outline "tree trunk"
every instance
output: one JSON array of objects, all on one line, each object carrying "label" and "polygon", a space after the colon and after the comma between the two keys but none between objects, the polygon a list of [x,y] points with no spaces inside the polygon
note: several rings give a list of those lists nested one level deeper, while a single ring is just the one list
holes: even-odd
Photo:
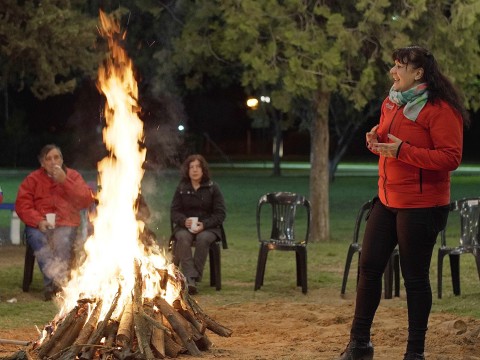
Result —
[{"label": "tree trunk", "polygon": [[280,115],[275,110],[272,116],[273,120],[274,133],[273,142],[273,176],[281,176],[281,157],[280,153],[283,140],[281,122],[282,120]]},{"label": "tree trunk", "polygon": [[314,242],[329,241],[329,141],[328,112],[331,93],[318,92],[315,97],[314,103],[315,109],[315,117],[311,129],[311,146],[310,161],[311,165],[310,178],[310,195],[312,220],[311,224],[310,241]]}]

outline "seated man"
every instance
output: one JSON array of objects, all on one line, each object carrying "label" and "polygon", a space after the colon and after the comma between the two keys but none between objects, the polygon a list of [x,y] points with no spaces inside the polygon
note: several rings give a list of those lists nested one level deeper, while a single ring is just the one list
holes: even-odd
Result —
[{"label": "seated man", "polygon": [[[94,201],[92,192],[80,174],[76,171],[65,166],[60,148],[53,144],[44,146],[38,157],[41,167],[28,175],[22,182],[19,188],[15,205],[17,214],[26,225],[25,230],[26,240],[33,250],[44,278],[45,300],[50,300],[68,280],[72,256],[72,250],[80,221],[80,210],[89,207]],[[47,214],[55,214],[55,220],[47,221]]]}]

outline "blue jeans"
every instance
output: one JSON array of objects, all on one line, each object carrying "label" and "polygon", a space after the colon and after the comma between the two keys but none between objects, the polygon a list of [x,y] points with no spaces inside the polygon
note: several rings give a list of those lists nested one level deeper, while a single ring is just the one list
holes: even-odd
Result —
[{"label": "blue jeans", "polygon": [[445,228],[449,211],[447,206],[427,208],[397,209],[385,207],[376,197],[369,215],[362,244],[359,268],[360,272],[357,290],[355,314],[350,337],[355,340],[368,342],[370,338],[370,330],[376,310],[380,302],[382,289],[382,275],[393,250],[398,243],[401,270],[405,285],[408,311],[408,336],[407,351],[423,353],[428,321],[432,303],[432,292],[429,279],[429,271],[432,254],[438,233]]},{"label": "blue jeans", "polygon": [[77,231],[76,227],[61,226],[43,233],[37,228],[26,226],[25,230],[26,240],[28,244],[32,247],[40,269],[43,275],[45,288],[51,289],[55,286],[61,286],[65,285],[69,278],[73,245],[76,238]]}]

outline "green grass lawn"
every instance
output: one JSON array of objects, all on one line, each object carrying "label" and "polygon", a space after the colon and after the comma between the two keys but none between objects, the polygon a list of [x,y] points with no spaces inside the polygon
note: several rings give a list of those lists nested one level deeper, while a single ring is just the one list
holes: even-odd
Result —
[{"label": "green grass lawn", "polygon": [[[330,188],[330,217],[331,241],[324,243],[312,243],[308,245],[308,278],[309,294],[303,295],[295,282],[295,257],[293,253],[276,251],[270,253],[267,263],[264,286],[258,291],[253,291],[258,249],[256,234],[255,211],[258,198],[266,192],[289,191],[309,195],[309,185],[308,170],[298,170],[284,171],[283,177],[272,177],[269,170],[258,170],[224,169],[214,168],[213,177],[219,184],[224,194],[227,206],[227,218],[225,225],[229,249],[222,251],[222,290],[218,292],[208,286],[208,281],[204,280],[199,287],[203,301],[224,304],[280,298],[298,302],[315,301],[317,296],[339,296],[346,254],[351,241],[355,217],[361,204],[376,193],[376,176],[338,176]],[[54,304],[43,302],[41,278],[37,267],[31,290],[28,294],[22,293],[21,284],[23,273],[23,246],[19,246],[19,261],[10,261],[11,253],[0,246],[0,328],[30,326],[33,322],[39,325],[50,321],[56,312]],[[480,317],[478,302],[480,294],[480,284],[473,256],[469,254],[461,255],[461,296],[453,296],[448,257],[444,262],[443,299],[437,299],[437,259],[437,249],[435,249],[431,267],[431,274],[434,302],[433,311]],[[149,226],[157,234],[159,245],[165,245],[169,236],[169,206],[178,178],[176,170],[159,174],[146,174],[143,182],[142,191],[152,211],[152,217]],[[452,176],[452,199],[480,195],[480,175]],[[24,178],[23,174],[0,175],[0,184],[4,190],[4,202],[14,202],[19,182]],[[350,271],[347,293],[350,297],[355,292],[356,256]],[[0,229],[8,231],[10,215],[5,211],[0,211]],[[459,227],[452,222],[448,237],[450,244],[457,241],[454,232]],[[5,301],[16,297],[17,302],[12,304]],[[406,306],[405,301],[399,301],[397,306]],[[86,174],[86,178],[93,181],[92,174]],[[208,265],[204,279],[208,279]],[[403,284],[400,293],[404,298]]]}]

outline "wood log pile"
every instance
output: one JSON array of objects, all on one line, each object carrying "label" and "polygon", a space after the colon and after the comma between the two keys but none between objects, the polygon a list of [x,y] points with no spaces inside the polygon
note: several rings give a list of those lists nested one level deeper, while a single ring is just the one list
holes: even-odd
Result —
[{"label": "wood log pile", "polygon": [[[89,360],[134,360],[175,358],[182,354],[200,356],[213,345],[207,335],[206,329],[220,336],[230,337],[233,331],[218,323],[207,315],[190,295],[184,283],[177,299],[170,304],[160,296],[149,299],[143,297],[143,284],[140,268],[136,263],[135,270],[135,286],[130,296],[128,296],[118,319],[114,319],[112,315],[117,309],[121,291],[120,287],[104,318],[98,321],[103,304],[103,299],[81,299],[73,309],[60,320],[52,322],[43,329],[46,336],[42,339],[33,343],[23,350],[6,359],[11,360],[30,359],[70,360],[74,359]],[[162,281],[164,287],[169,281]],[[172,277],[165,271],[165,276]]]}]

